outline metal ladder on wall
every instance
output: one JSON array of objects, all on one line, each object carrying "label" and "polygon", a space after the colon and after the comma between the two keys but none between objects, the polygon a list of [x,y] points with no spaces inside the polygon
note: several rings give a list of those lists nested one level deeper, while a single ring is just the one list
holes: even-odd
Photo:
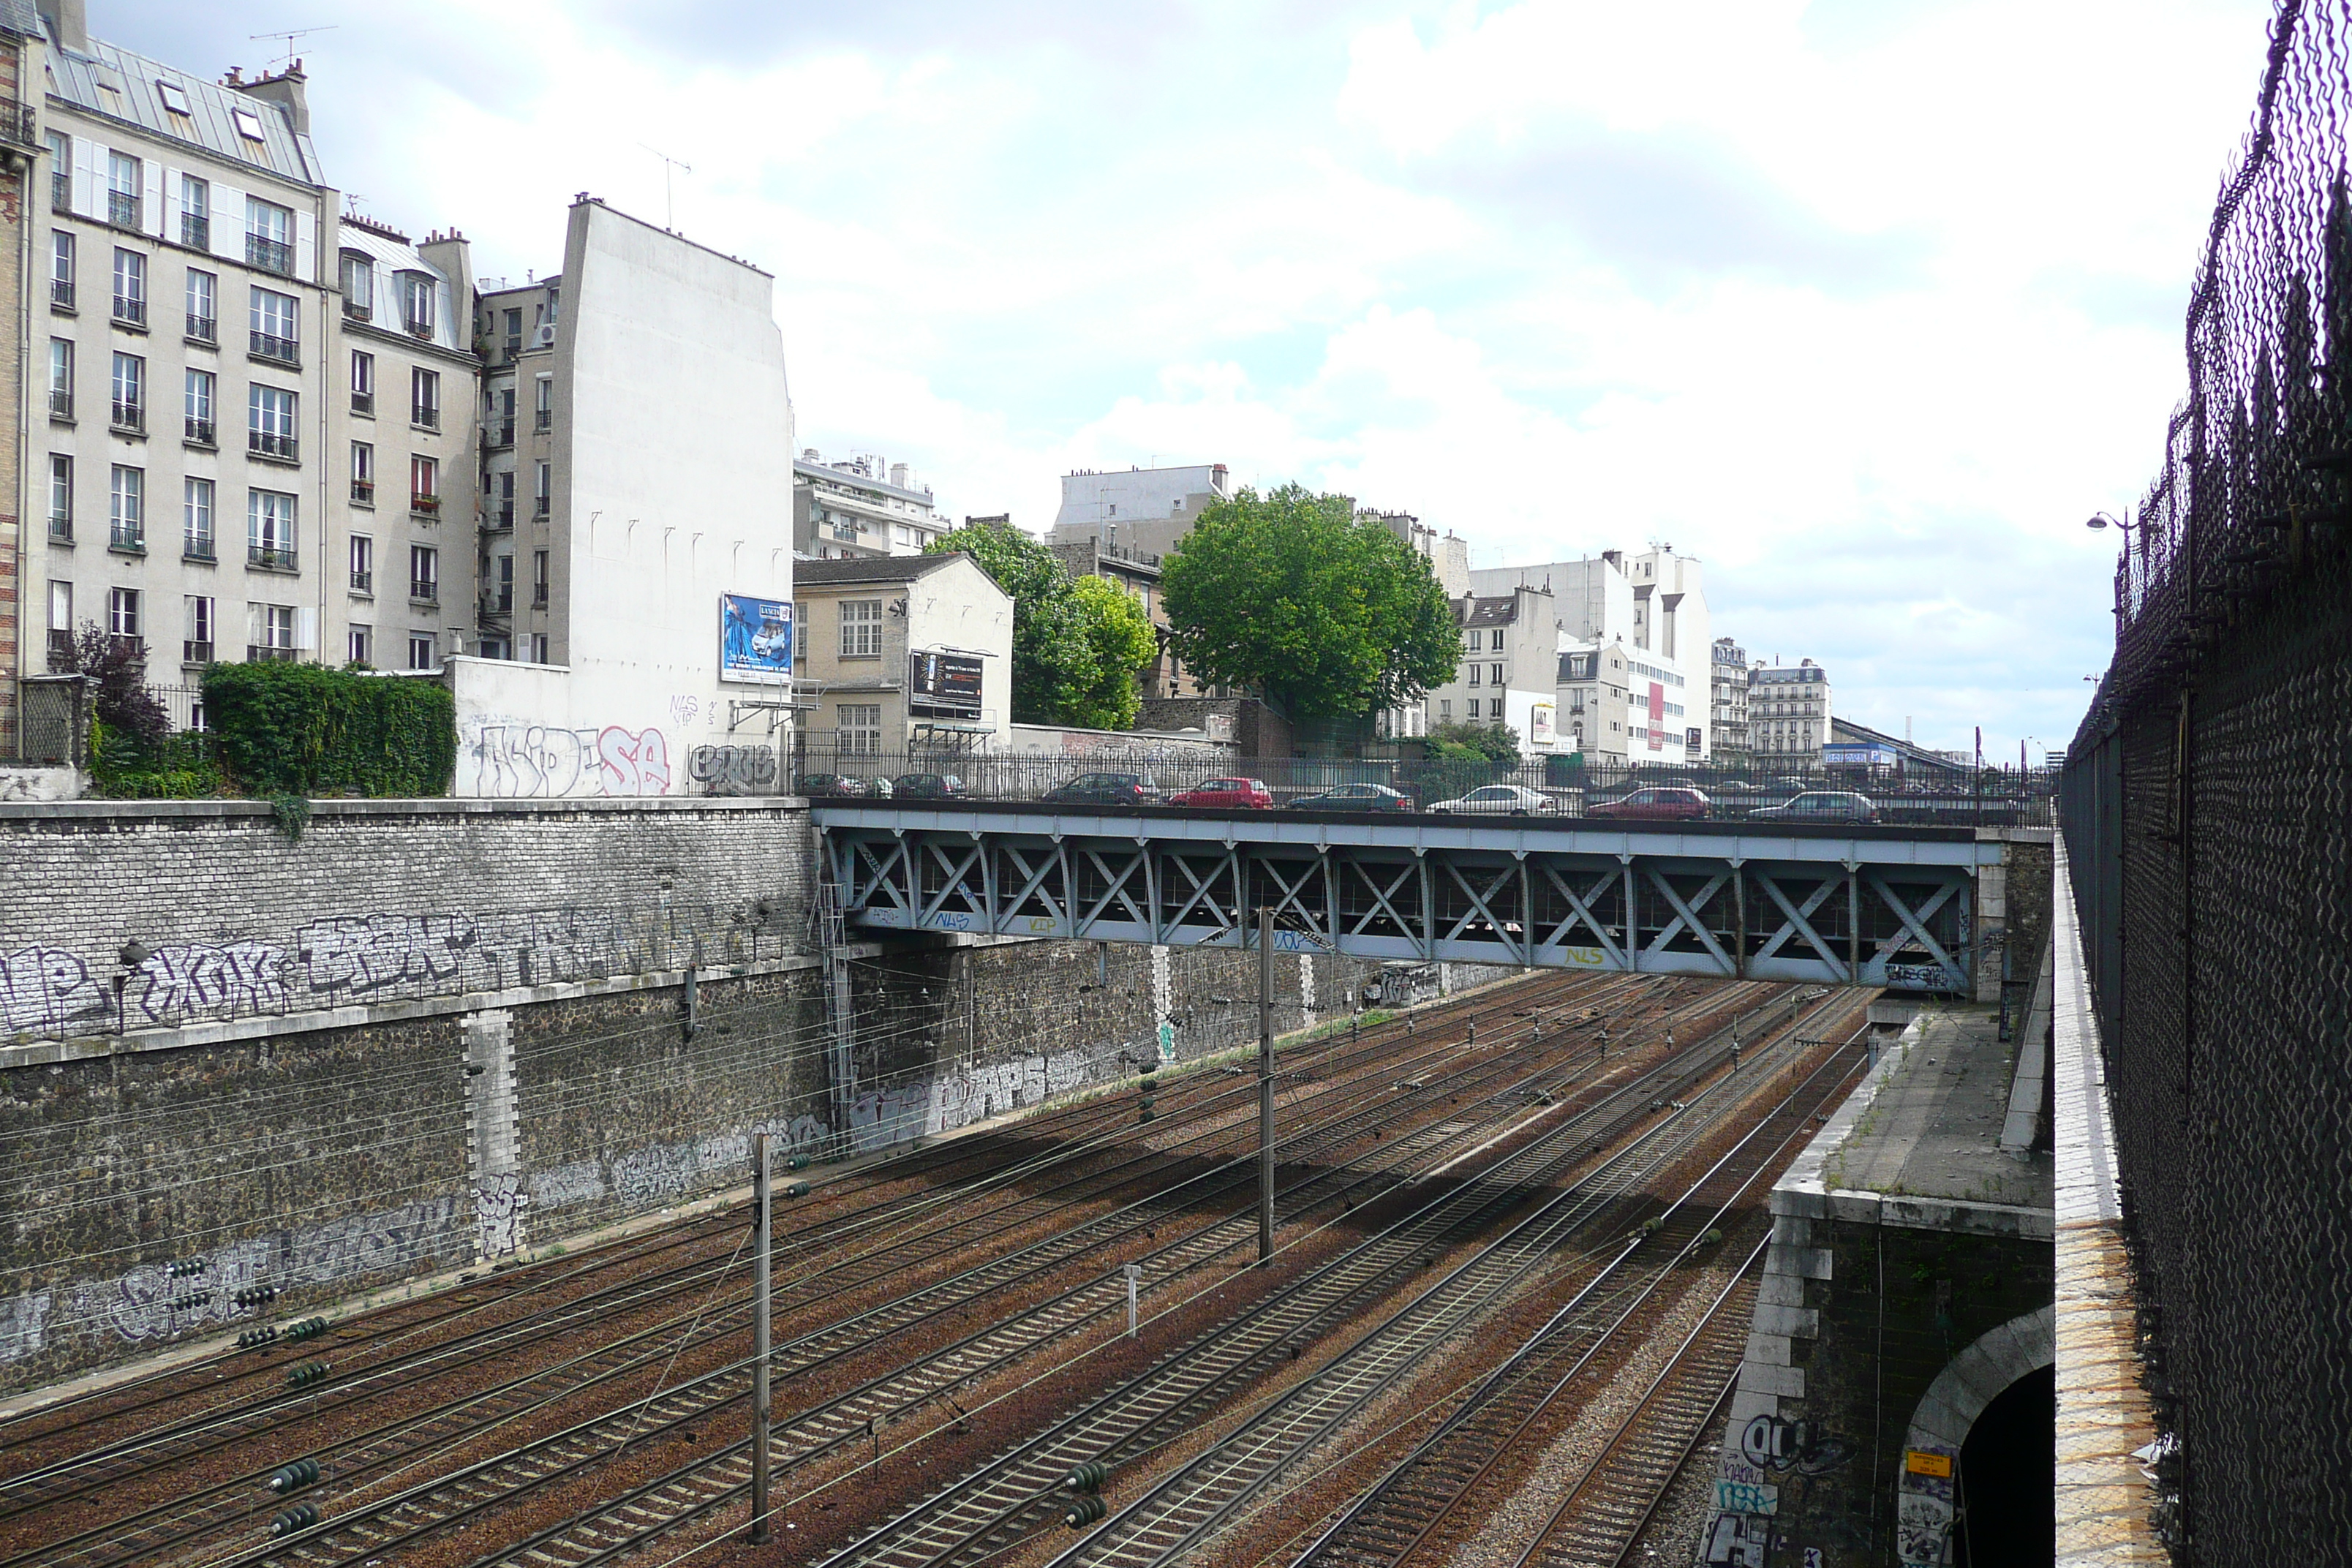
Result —
[{"label": "metal ladder on wall", "polygon": [[809,911],[811,946],[824,957],[826,973],[826,1014],[834,1153],[843,1158],[852,1152],[851,1117],[856,1097],[856,1073],[854,1049],[854,1000],[845,932],[845,915],[840,885],[827,873],[820,877]]}]

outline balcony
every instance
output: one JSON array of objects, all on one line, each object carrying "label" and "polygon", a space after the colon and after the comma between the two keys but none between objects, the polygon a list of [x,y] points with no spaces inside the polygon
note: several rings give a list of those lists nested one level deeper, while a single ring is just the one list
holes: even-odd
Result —
[{"label": "balcony", "polygon": [[373,595],[373,571],[366,568],[352,568],[350,573],[350,592]]},{"label": "balcony", "polygon": [[509,618],[512,612],[512,596],[509,591],[497,594],[486,594],[480,601],[480,616],[484,618]]},{"label": "balcony", "polygon": [[517,360],[522,351],[522,341],[519,336],[505,339],[503,343],[504,358],[505,363],[511,363]]},{"label": "balcony", "polygon": [[191,444],[208,447],[216,447],[216,433],[215,422],[208,418],[187,416],[184,420],[184,440]]},{"label": "balcony", "polygon": [[71,279],[52,279],[50,295],[53,309],[64,312],[73,312],[76,308],[76,286]]},{"label": "balcony", "polygon": [[434,326],[430,321],[421,321],[412,318],[404,321],[405,331],[411,335],[420,339],[430,340],[434,333]]},{"label": "balcony", "polygon": [[436,431],[440,429],[440,413],[437,406],[412,406],[412,424],[420,428]]},{"label": "balcony", "polygon": [[117,294],[112,297],[112,318],[115,323],[144,329],[147,324],[147,309],[145,300]]},{"label": "balcony", "polygon": [[211,564],[216,563],[215,541],[208,537],[184,540],[183,560],[186,562]]},{"label": "balcony", "polygon": [[52,667],[76,662],[74,635],[70,630],[52,628],[47,633],[47,655]]},{"label": "balcony", "polygon": [[142,202],[139,195],[110,190],[108,195],[108,221],[116,226],[132,229],[142,229]]},{"label": "balcony", "polygon": [[510,531],[513,526],[513,510],[510,503],[500,506],[487,513],[481,525],[484,531],[498,532]]},{"label": "balcony", "polygon": [[372,393],[354,391],[352,395],[352,410],[353,414],[372,416],[373,410],[373,398]]},{"label": "balcony", "polygon": [[117,399],[111,401],[110,426],[117,432],[143,436],[145,432],[143,405]]},{"label": "balcony", "polygon": [[194,665],[207,664],[214,661],[215,654],[214,644],[208,640],[185,639],[184,643],[183,664]]},{"label": "balcony", "polygon": [[551,410],[544,408],[534,410],[534,432],[546,433],[551,429]]},{"label": "balcony", "polygon": [[143,556],[146,552],[143,538],[143,528],[141,524],[116,522],[110,526],[109,549],[113,552]]},{"label": "balcony", "polygon": [[291,662],[298,660],[299,650],[290,647],[272,645],[247,645],[246,652],[247,662],[262,662],[270,661]]},{"label": "balcony", "polygon": [[252,357],[291,367],[299,367],[300,362],[298,340],[251,330],[249,333],[249,352]]},{"label": "balcony", "polygon": [[347,297],[342,303],[342,313],[347,320],[362,322],[373,322],[373,305],[368,301],[354,300]]},{"label": "balcony", "polygon": [[545,582],[533,584],[531,607],[536,610],[543,610],[549,607],[549,586]]},{"label": "balcony", "polygon": [[190,316],[186,322],[185,337],[189,342],[207,346],[215,346],[217,342],[217,330],[215,318]]},{"label": "balcony", "polygon": [[542,520],[549,518],[551,511],[551,498],[544,495],[534,498],[534,519]]},{"label": "balcony", "polygon": [[409,595],[411,602],[422,607],[437,607],[437,581],[412,581]]},{"label": "balcony", "polygon": [[298,552],[293,547],[267,542],[249,542],[247,566],[274,571],[293,572],[298,570]]},{"label": "balcony", "polygon": [[515,420],[510,416],[488,420],[485,428],[485,446],[493,448],[510,447],[515,442]]},{"label": "balcony", "polygon": [[441,499],[436,494],[412,493],[411,503],[411,512],[428,518],[437,519],[441,510]]},{"label": "balcony", "polygon": [[287,277],[292,275],[292,247],[289,245],[249,231],[246,237],[246,254],[247,265]]},{"label": "balcony", "polygon": [[75,542],[71,517],[52,514],[47,521],[47,538],[50,543],[70,545]]},{"label": "balcony", "polygon": [[292,435],[254,429],[248,433],[248,455],[292,464],[299,461],[299,438]]},{"label": "balcony", "polygon": [[351,499],[354,504],[373,506],[375,488],[373,480],[355,479],[351,481]]},{"label": "balcony", "polygon": [[182,226],[182,244],[190,248],[207,253],[211,250],[208,216],[184,213]]},{"label": "balcony", "polygon": [[49,415],[52,418],[71,421],[74,416],[74,397],[71,390],[53,389],[48,394]]}]

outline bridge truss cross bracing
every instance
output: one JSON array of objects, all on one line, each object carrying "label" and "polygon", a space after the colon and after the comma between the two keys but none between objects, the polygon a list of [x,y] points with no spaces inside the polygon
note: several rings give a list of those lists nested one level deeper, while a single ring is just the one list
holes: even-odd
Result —
[{"label": "bridge truss cross bracing", "polygon": [[1034,936],[1172,945],[1249,945],[1252,910],[1276,909],[1277,946],[1363,957],[1777,979],[1967,992],[1970,986],[1974,879],[1979,866],[1998,864],[2000,846],[1953,828],[1739,831],[1741,824],[1642,827],[1451,819],[1373,821],[1051,811],[989,806],[900,807],[824,804],[814,811],[848,920],[865,929]]}]

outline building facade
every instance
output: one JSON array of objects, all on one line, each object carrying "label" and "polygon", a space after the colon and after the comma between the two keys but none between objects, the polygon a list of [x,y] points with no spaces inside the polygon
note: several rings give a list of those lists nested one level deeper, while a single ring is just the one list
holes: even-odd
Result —
[{"label": "building facade", "polygon": [[1429,729],[1454,723],[1507,724],[1517,731],[1524,751],[1543,753],[1564,750],[1558,725],[1559,631],[1550,595],[1525,586],[1494,596],[1465,595],[1452,602],[1464,646],[1454,679],[1426,694],[1423,705]]},{"label": "building facade", "polygon": [[1803,775],[1820,771],[1822,746],[1832,739],[1832,690],[1825,670],[1808,658],[1793,667],[1755,665],[1749,672],[1748,722],[1753,763],[1758,769]]},{"label": "building facade", "polygon": [[1135,551],[1163,556],[1171,552],[1205,508],[1234,494],[1228,468],[1222,463],[1110,471],[1081,470],[1063,477],[1061,504],[1047,541],[1057,547],[1091,538]]},{"label": "building facade", "polygon": [[800,748],[803,769],[818,769],[844,758],[945,754],[1002,748],[1010,733],[1013,601],[968,553],[950,553],[799,562],[796,572],[797,686],[807,717]]},{"label": "building facade", "polygon": [[1711,645],[1709,699],[1714,761],[1727,766],[1744,765],[1749,757],[1748,724],[1749,671],[1746,652],[1730,637],[1718,637]]},{"label": "building facade", "polygon": [[818,559],[852,559],[918,554],[950,527],[934,514],[932,494],[906,463],[886,465],[879,456],[867,455],[825,462],[816,448],[807,448],[794,462],[793,543],[799,554]]},{"label": "building facade", "polygon": [[[27,266],[42,139],[40,109],[46,40],[40,18],[27,0],[8,0],[0,5],[0,321],[4,321],[7,363],[21,367],[17,373],[0,376],[0,416],[11,432],[26,429],[24,323],[37,317],[24,297],[32,268]],[[16,756],[18,726],[16,673],[22,668],[41,669],[46,661],[26,591],[27,548],[41,548],[25,522],[25,443],[19,439],[0,452],[0,758]],[[26,639],[37,645],[28,662]]]},{"label": "building facade", "polygon": [[1632,744],[1628,656],[1622,641],[1570,643],[1558,655],[1557,701],[1562,738],[1560,749],[1604,761],[1622,763],[1630,761]]},{"label": "building facade", "polygon": [[481,391],[478,406],[480,458],[476,515],[484,593],[478,648],[484,655],[547,665],[552,659],[554,524],[554,395],[557,327],[563,300],[561,276],[533,279],[520,287],[486,281],[474,303],[474,341],[481,349]]}]

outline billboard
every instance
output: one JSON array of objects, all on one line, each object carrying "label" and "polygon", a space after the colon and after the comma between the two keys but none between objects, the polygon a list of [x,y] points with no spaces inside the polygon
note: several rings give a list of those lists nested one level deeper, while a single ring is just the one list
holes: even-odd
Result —
[{"label": "billboard", "polygon": [[908,684],[909,711],[916,715],[976,718],[982,713],[983,666],[981,657],[938,652],[910,653]]},{"label": "billboard", "polygon": [[733,594],[720,595],[721,643],[719,677],[722,680],[780,684],[789,682],[793,669],[793,605],[789,602]]},{"label": "billboard", "polygon": [[1528,715],[1528,744],[1531,747],[1550,749],[1556,742],[1556,706],[1554,702],[1538,701],[1530,705]]},{"label": "billboard", "polygon": [[1648,688],[1647,714],[1647,748],[1654,752],[1664,750],[1664,687],[1661,682],[1651,681]]}]

